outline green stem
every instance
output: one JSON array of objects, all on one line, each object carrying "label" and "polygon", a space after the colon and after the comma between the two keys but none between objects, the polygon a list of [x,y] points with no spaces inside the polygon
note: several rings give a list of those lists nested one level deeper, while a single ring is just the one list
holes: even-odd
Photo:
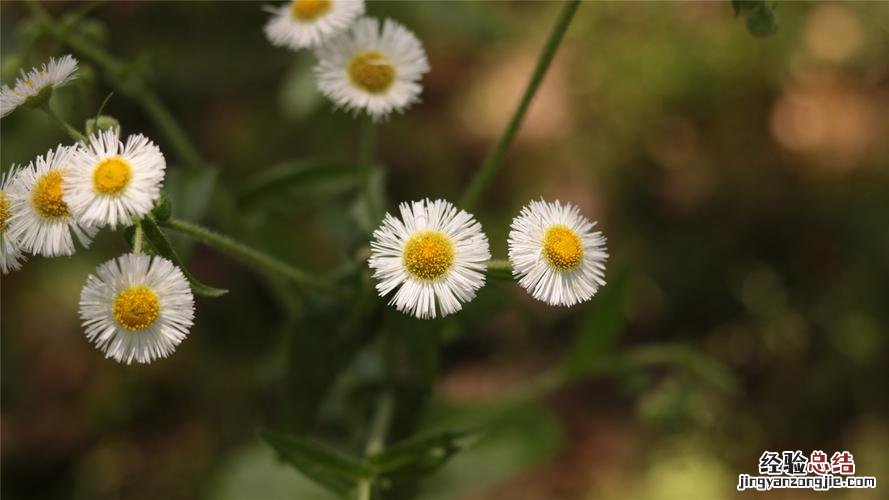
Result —
[{"label": "green stem", "polygon": [[579,5],[580,0],[568,0],[565,4],[538,59],[535,69],[520,101],[512,117],[494,148],[490,152],[470,183],[462,197],[461,208],[471,210],[492,180],[506,152],[513,140],[532,100],[547,71],[559,45]]},{"label": "green stem", "polygon": [[496,259],[487,262],[487,275],[492,278],[507,280],[511,281],[513,278],[511,263],[507,260],[501,259]]},{"label": "green stem", "polygon": [[376,412],[371,426],[365,452],[369,456],[379,453],[385,448],[385,443],[391,421],[394,414],[394,407],[395,399],[393,394],[390,390],[386,389],[378,396]]},{"label": "green stem", "polygon": [[364,200],[371,223],[375,223],[377,218],[382,218],[383,207],[381,206],[383,202],[374,196],[373,179],[373,169],[377,144],[377,124],[373,122],[370,118],[365,118],[362,122],[360,129],[358,157],[358,163],[362,173],[362,180]]},{"label": "green stem", "polygon": [[357,496],[358,500],[371,500],[372,490],[372,480],[368,479],[364,479],[358,483],[358,492]]},{"label": "green stem", "polygon": [[133,253],[138,254],[142,253],[142,249],[144,236],[144,231],[140,221],[136,221],[133,242]]},{"label": "green stem", "polygon": [[303,271],[273,257],[218,233],[194,224],[176,219],[170,219],[161,223],[163,226],[191,237],[204,244],[210,246],[239,259],[273,276],[283,276],[298,284],[316,289],[316,290],[339,295],[339,291],[329,283],[325,281],[309,275]]},{"label": "green stem", "polygon": [[57,114],[51,107],[48,102],[39,107],[43,111],[55,121],[59,126],[63,130],[73,139],[76,141],[81,141],[86,142],[87,138],[80,132]]},{"label": "green stem", "polygon": [[198,168],[206,164],[186,133],[167,108],[161,101],[156,94],[146,89],[138,93],[134,96],[146,112],[163,132],[187,167]]},{"label": "green stem", "polygon": [[128,72],[127,65],[110,54],[104,48],[73,32],[67,26],[55,21],[37,1],[31,0],[26,2],[36,22],[49,34],[78,53],[93,61],[102,71],[113,87],[118,91],[137,100],[145,111],[163,132],[183,162],[190,167],[195,168],[205,165],[196,148],[165,106],[144,81]]},{"label": "green stem", "polygon": [[366,169],[370,168],[374,161],[374,157],[377,139],[377,125],[369,118],[362,120],[360,131],[358,157],[358,162],[360,166]]}]

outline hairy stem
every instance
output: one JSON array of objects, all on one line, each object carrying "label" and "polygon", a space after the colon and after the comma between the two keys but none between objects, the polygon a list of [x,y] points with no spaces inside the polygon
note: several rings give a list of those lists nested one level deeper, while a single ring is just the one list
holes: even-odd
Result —
[{"label": "hairy stem", "polygon": [[282,276],[299,285],[328,293],[339,295],[339,291],[328,282],[310,275],[305,272],[271,256],[209,229],[184,221],[176,219],[170,219],[161,223],[163,226],[191,237],[204,244],[212,247],[241,260],[273,276]]},{"label": "hairy stem", "polygon": [[511,272],[512,268],[511,264],[508,260],[504,259],[494,259],[487,262],[487,269],[494,271],[498,271]]},{"label": "hairy stem", "polygon": [[143,241],[144,237],[144,231],[140,221],[135,221],[135,228],[133,240],[133,253],[138,254],[142,252]]},{"label": "hairy stem", "polygon": [[533,98],[547,71],[559,45],[579,5],[580,0],[568,0],[565,4],[538,59],[534,71],[522,97],[513,115],[495,146],[488,155],[468,186],[462,198],[461,209],[470,210],[474,207],[485,190],[492,181],[506,152],[511,144]]}]

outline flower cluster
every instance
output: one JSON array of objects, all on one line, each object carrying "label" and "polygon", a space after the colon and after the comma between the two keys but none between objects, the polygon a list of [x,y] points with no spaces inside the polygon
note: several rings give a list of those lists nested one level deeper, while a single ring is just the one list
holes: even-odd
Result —
[{"label": "flower cluster", "polygon": [[364,0],[294,0],[271,11],[273,15],[265,27],[266,35],[273,44],[295,50],[312,48],[318,60],[315,70],[318,89],[333,102],[335,106],[356,113],[363,110],[375,121],[385,119],[391,112],[401,112],[419,100],[422,76],[430,70],[424,48],[415,35],[401,24],[389,19],[382,21],[365,16]]},{"label": "flower cluster", "polygon": [[[0,179],[0,264],[3,274],[20,269],[27,253],[52,258],[75,253],[75,240],[86,248],[100,229],[127,227],[146,219],[160,198],[166,167],[165,156],[153,142],[139,133],[121,140],[119,126],[111,125],[72,145],[59,145],[22,167],[15,166]],[[419,99],[421,77],[430,70],[423,46],[413,33],[395,21],[364,17],[364,0],[295,0],[274,10],[265,30],[271,43],[293,49],[312,48],[318,60],[315,71],[318,87],[336,106],[355,112],[364,111],[375,121],[404,110]],[[473,215],[444,200],[425,200],[400,204],[398,217],[387,213],[373,236],[369,261],[380,297],[392,295],[390,302],[401,312],[425,319],[459,312],[483,287],[492,264],[488,238]],[[138,224],[132,252],[104,263],[89,276],[80,296],[80,314],[87,338],[109,357],[123,363],[146,363],[169,355],[187,335],[195,317],[193,289],[203,289],[174,263],[164,257],[142,254]],[[515,278],[534,298],[551,305],[571,306],[591,299],[604,284],[605,238],[574,205],[533,201],[513,219],[508,240],[509,263]],[[19,107],[42,107],[67,127],[48,105],[53,89],[73,80],[78,62],[69,55],[22,74],[13,88],[4,85],[0,94],[3,117]],[[273,258],[256,259],[256,251],[241,251],[264,265]],[[74,129],[72,137],[83,137]]]},{"label": "flower cluster", "polygon": [[[461,309],[485,283],[485,273],[490,257],[488,239],[473,216],[444,200],[424,200],[400,205],[400,219],[387,213],[381,226],[374,232],[368,264],[373,271],[380,297],[395,292],[390,302],[399,310],[422,319],[448,315]],[[604,266],[608,256],[605,247],[606,238],[599,231],[593,231],[595,223],[582,216],[576,206],[558,202],[533,201],[513,220],[508,240],[510,264],[519,283],[535,298],[551,305],[570,306],[589,300],[604,283]]]},{"label": "flower cluster", "polygon": [[[113,128],[95,134],[75,145],[58,145],[23,167],[15,166],[0,179],[0,264],[3,274],[20,269],[26,253],[48,257],[72,255],[76,251],[75,240],[86,248],[101,227],[117,228],[131,225],[147,215],[159,199],[166,168],[164,155],[156,145],[139,133],[121,141],[119,129]],[[188,281],[180,269],[163,257],[138,254],[128,254],[99,266],[95,275],[89,275],[81,296],[80,312],[88,339],[116,361],[146,363],[169,354],[186,335],[192,323],[194,299]],[[3,87],[4,115],[26,100],[20,96],[32,96],[70,80],[77,63],[70,55],[23,75],[13,90]]]}]

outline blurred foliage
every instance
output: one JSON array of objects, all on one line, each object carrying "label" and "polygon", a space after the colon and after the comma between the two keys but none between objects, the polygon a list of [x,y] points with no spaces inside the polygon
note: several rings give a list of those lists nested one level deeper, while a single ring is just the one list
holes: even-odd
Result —
[{"label": "blurred foliage", "polygon": [[[781,2],[583,3],[494,184],[475,210],[499,258],[505,255],[509,219],[531,198],[571,200],[599,224],[609,239],[608,285],[590,303],[570,309],[549,308],[533,301],[513,283],[493,278],[461,314],[429,322],[404,317],[374,294],[365,265],[368,233],[398,201],[430,196],[457,199],[514,109],[559,6],[549,2],[371,2],[369,12],[403,21],[424,41],[431,63],[421,104],[380,126],[370,188],[365,187],[358,158],[361,121],[332,109],[313,87],[312,57],[271,47],[261,31],[268,14],[255,2],[47,2],[46,9],[84,43],[101,47],[112,59],[103,63],[82,53],[77,81],[53,94],[52,104],[70,123],[83,124],[101,114],[117,119],[125,133],[144,132],[166,151],[168,204],[154,214],[161,227],[168,216],[206,224],[304,269],[316,270],[354,287],[352,299],[315,297],[178,236],[159,229],[149,243],[175,251],[196,277],[230,293],[217,299],[198,298],[196,327],[171,359],[132,368],[103,359],[84,339],[76,317],[77,297],[88,272],[128,247],[121,236],[102,232],[89,250],[65,259],[31,258],[21,272],[2,277],[2,495],[11,499],[101,498],[330,499],[322,484],[350,494],[365,478],[382,498],[715,499],[735,497],[736,474],[754,472],[763,449],[849,449],[862,475],[889,475],[889,403],[883,387],[889,359],[889,69],[888,4]],[[0,47],[3,84],[12,82],[18,70],[72,50],[44,31],[21,2],[0,3]],[[42,114],[17,111],[2,120],[1,168],[27,161],[67,138]],[[366,443],[387,397],[392,417],[382,450],[367,454]],[[159,104],[170,110],[196,151],[165,132]],[[278,429],[274,450],[260,439],[259,428]],[[859,499],[878,498],[879,490],[838,496]],[[481,430],[473,440],[453,439],[465,429]],[[342,480],[341,469],[361,472]]]}]

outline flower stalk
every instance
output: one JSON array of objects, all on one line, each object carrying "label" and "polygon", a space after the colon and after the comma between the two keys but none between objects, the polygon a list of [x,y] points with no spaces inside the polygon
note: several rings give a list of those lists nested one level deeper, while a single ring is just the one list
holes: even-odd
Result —
[{"label": "flower stalk", "polygon": [[545,75],[579,5],[581,0],[568,0],[563,7],[561,12],[538,59],[536,66],[523,95],[513,115],[495,146],[488,155],[468,186],[462,198],[461,207],[465,210],[470,210],[474,207],[485,190],[492,181],[500,165],[505,154],[512,142],[527,111],[529,106]]},{"label": "flower stalk", "polygon": [[38,108],[52,118],[54,122],[74,140],[81,142],[86,142],[87,138],[80,132],[57,114],[52,108],[47,101]]},{"label": "flower stalk", "polygon": [[176,219],[169,219],[160,223],[162,226],[186,235],[206,245],[217,249],[257,268],[273,276],[282,276],[299,285],[319,291],[341,296],[341,292],[328,282],[310,275],[303,271],[271,256],[219,233],[189,222]]},{"label": "flower stalk", "polygon": [[144,231],[141,224],[141,221],[136,221],[133,239],[133,253],[138,254],[142,253],[143,242],[144,238]]},{"label": "flower stalk", "polygon": [[184,163],[193,169],[205,165],[197,149],[179,124],[153,91],[139,78],[127,73],[125,64],[107,52],[104,48],[73,32],[70,27],[53,19],[40,3],[34,0],[30,0],[26,3],[38,25],[54,38],[92,61],[98,66],[109,81],[118,91],[135,99],[163,132]]}]

